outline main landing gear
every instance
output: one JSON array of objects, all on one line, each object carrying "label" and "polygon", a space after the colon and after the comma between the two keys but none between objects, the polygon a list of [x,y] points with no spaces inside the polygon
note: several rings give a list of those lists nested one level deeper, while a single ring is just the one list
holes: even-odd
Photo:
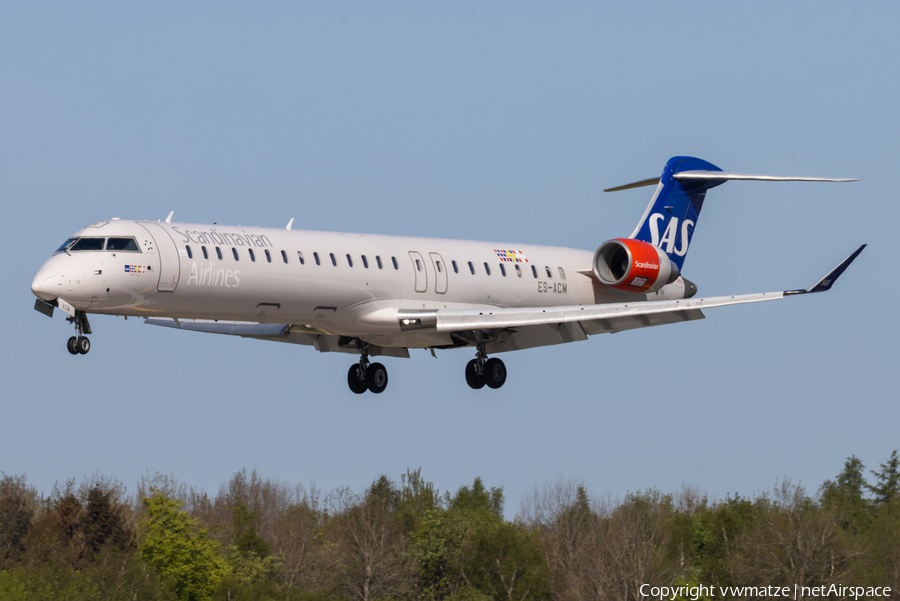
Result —
[{"label": "main landing gear", "polygon": [[388,376],[386,368],[380,363],[369,363],[368,358],[368,350],[363,346],[361,350],[361,355],[359,363],[351,366],[348,372],[348,385],[352,392],[356,394],[362,394],[368,390],[377,394],[384,391],[388,382]]},{"label": "main landing gear", "polygon": [[507,378],[507,371],[504,363],[500,359],[494,358],[488,359],[485,349],[484,344],[478,344],[476,358],[468,362],[465,369],[465,376],[467,384],[474,389],[482,389],[486,384],[489,388],[496,389],[502,387]]},{"label": "main landing gear", "polygon": [[77,335],[69,338],[66,345],[68,350],[72,355],[83,354],[87,354],[91,347],[90,340],[83,334],[88,334],[92,333],[86,314],[82,311],[76,311],[75,317],[68,317],[67,320],[75,325]]}]

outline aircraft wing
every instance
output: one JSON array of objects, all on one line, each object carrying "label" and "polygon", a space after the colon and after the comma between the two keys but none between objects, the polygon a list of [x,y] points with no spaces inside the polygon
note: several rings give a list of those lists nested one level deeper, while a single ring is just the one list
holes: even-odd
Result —
[{"label": "aircraft wing", "polygon": [[[701,310],[725,306],[772,301],[791,296],[827,291],[867,245],[863,245],[810,288],[765,293],[660,301],[641,301],[608,304],[513,308],[430,310],[400,310],[395,314],[401,331],[400,338],[388,336],[369,339],[369,354],[409,358],[407,347],[439,347],[462,346],[484,341],[488,354],[584,340],[589,336],[701,319],[705,317]],[[359,353],[353,338],[334,335],[297,324],[271,324],[162,318],[147,318],[144,323],[180,329],[313,346],[320,352]]]},{"label": "aircraft wing", "polygon": [[[440,332],[470,333],[466,336],[477,339],[480,332],[488,335],[487,352],[492,353],[584,340],[590,335],[613,333],[636,328],[656,326],[705,318],[702,309],[779,300],[789,296],[827,291],[867,245],[863,245],[810,288],[776,292],[677,300],[549,307],[448,310],[409,313],[412,323],[406,325],[405,329],[433,328]],[[405,316],[401,314],[401,329]]]}]

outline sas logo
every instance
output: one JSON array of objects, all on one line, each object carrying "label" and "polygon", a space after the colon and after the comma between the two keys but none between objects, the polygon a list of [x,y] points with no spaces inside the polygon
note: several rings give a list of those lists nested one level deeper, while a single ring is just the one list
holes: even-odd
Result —
[{"label": "sas logo", "polygon": [[520,263],[520,262],[529,263],[523,251],[493,249],[497,256],[501,258],[501,261]]},{"label": "sas logo", "polygon": [[[660,221],[665,220],[665,215],[658,213],[653,213],[649,219],[649,228],[651,236],[651,244],[662,249],[668,254],[674,254],[678,256],[685,256],[688,250],[690,233],[689,228],[693,228],[695,224],[691,219],[685,219],[682,223],[679,231],[679,219],[673,216],[668,223],[662,237],[660,237],[659,228]],[[680,244],[677,244],[676,239],[680,234]]]},{"label": "sas logo", "polygon": [[137,265],[124,265],[125,273],[143,274],[147,272],[147,266]]}]

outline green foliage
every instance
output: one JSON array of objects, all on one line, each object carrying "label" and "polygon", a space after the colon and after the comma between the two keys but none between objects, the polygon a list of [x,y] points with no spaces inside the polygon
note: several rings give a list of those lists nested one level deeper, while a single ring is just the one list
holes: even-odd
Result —
[{"label": "green foliage", "polygon": [[393,514],[397,517],[404,532],[411,533],[416,527],[416,521],[427,512],[441,507],[441,501],[440,496],[433,484],[424,480],[421,475],[421,468],[414,470],[408,470],[401,478],[399,487],[385,475],[379,476],[373,483],[366,492],[366,499],[376,499]]},{"label": "green foliage", "polygon": [[151,497],[142,499],[145,510],[141,523],[141,541],[139,552],[141,559],[155,567],[161,578],[181,601],[203,601],[209,599],[221,580],[229,574],[229,567],[223,556],[221,546],[209,538],[207,530],[199,527],[199,522],[181,511],[182,503],[167,497],[155,490]]},{"label": "green foliage", "polygon": [[752,502],[737,495],[733,497],[728,496],[725,502],[712,509],[706,509],[694,515],[692,519],[692,542],[691,553],[698,581],[723,586],[738,584],[731,581],[728,568],[730,557],[740,536],[752,520],[753,508]]},{"label": "green foliage", "polygon": [[451,510],[463,512],[470,511],[476,512],[481,511],[488,511],[499,517],[503,514],[503,488],[492,488],[489,490],[485,487],[480,477],[475,479],[472,487],[462,486],[451,500],[450,505]]},{"label": "green foliage", "polygon": [[864,493],[869,487],[864,477],[864,466],[858,458],[851,456],[845,461],[844,468],[834,482],[828,481],[822,486],[822,499],[823,503],[835,509],[842,517],[842,527],[846,530],[852,530],[858,533],[868,527],[871,518],[869,514],[870,504],[864,497]]},{"label": "green foliage", "polygon": [[500,488],[487,489],[478,477],[471,487],[463,486],[450,501],[447,509],[432,509],[423,514],[413,535],[413,554],[418,564],[419,588],[421,597],[429,599],[451,598],[455,600],[480,599],[486,596],[509,599],[542,599],[550,596],[548,572],[535,535],[518,524],[506,522],[502,516],[503,494]]},{"label": "green foliage", "polygon": [[833,482],[824,483],[816,497],[787,482],[750,500],[736,495],[714,503],[688,489],[675,496],[652,490],[630,494],[619,502],[590,499],[584,487],[569,483],[551,486],[524,507],[523,517],[512,522],[503,516],[503,490],[486,486],[480,479],[442,496],[416,471],[409,470],[397,481],[380,476],[360,496],[341,488],[320,504],[316,494],[295,493],[243,472],[217,497],[176,492],[190,508],[154,489],[135,507],[123,501],[123,487],[98,479],[78,487],[70,480],[43,499],[19,477],[0,476],[0,599],[18,601],[68,600],[157,601],[532,601],[636,598],[635,583],[722,586],[762,585],[781,580],[800,583],[874,582],[900,589],[900,461],[896,451],[877,473],[874,485],[866,484],[862,462],[850,456]]},{"label": "green foliage", "polygon": [[870,472],[876,477],[877,482],[873,485],[866,485],[875,497],[874,503],[878,506],[887,504],[900,497],[900,457],[895,449],[888,460],[885,464],[880,464],[881,469],[878,473],[874,471]]}]

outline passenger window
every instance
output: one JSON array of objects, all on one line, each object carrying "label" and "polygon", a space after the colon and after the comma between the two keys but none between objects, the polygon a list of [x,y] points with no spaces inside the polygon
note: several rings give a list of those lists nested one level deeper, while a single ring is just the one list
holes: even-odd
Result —
[{"label": "passenger window", "polygon": [[205,246],[201,246],[201,248],[204,259],[209,259],[207,250]]},{"label": "passenger window", "polygon": [[392,256],[391,258],[394,269],[397,270],[399,269],[398,263],[396,257]]},{"label": "passenger window", "polygon": [[438,273],[442,273],[442,268],[440,260],[435,262],[437,269]]},{"label": "passenger window", "polygon": [[126,251],[139,252],[139,248],[136,242],[133,238],[108,238],[106,246],[106,250],[111,251]]},{"label": "passenger window", "polygon": [[422,268],[421,263],[419,259],[416,259],[415,262],[417,270],[418,271],[422,272]]},{"label": "passenger window", "polygon": [[534,278],[537,279],[538,277],[538,273],[535,265],[532,265],[531,267],[533,274]]},{"label": "passenger window", "polygon": [[335,257],[334,253],[329,253],[330,258],[333,265],[333,266],[337,266],[336,258]]},{"label": "passenger window", "polygon": [[235,261],[239,261],[239,257],[236,248],[232,247],[232,251],[233,255]]},{"label": "passenger window", "polygon": [[469,260],[468,264],[471,274],[475,275],[475,270],[472,262],[470,261]]},{"label": "passenger window", "polygon": [[548,278],[551,279],[552,279],[552,273],[549,267],[550,266],[545,266],[546,273]]},{"label": "passenger window", "polygon": [[252,249],[248,249],[249,255],[251,259],[252,262],[255,262],[255,255]]},{"label": "passenger window", "polygon": [[192,260],[192,251],[189,245],[187,245],[186,244],[185,249],[190,260],[191,258]]},{"label": "passenger window", "polygon": [[519,264],[515,264],[515,269],[518,277],[521,278],[522,276],[522,272],[520,267]]},{"label": "passenger window", "polygon": [[220,247],[216,247],[216,251],[218,259],[222,261],[223,257]]},{"label": "passenger window", "polygon": [[458,273],[458,269],[457,264],[455,260],[452,260],[451,262],[454,272],[454,273]]},{"label": "passenger window", "polygon": [[96,251],[103,250],[104,242],[104,238],[81,238],[69,249],[71,252],[82,251]]},{"label": "passenger window", "polygon": [[506,274],[505,267],[501,262],[499,265],[500,271],[503,277],[506,277]]},{"label": "passenger window", "polygon": [[380,257],[381,256],[376,256],[376,262],[379,269],[381,269],[383,268],[382,261]]},{"label": "passenger window", "polygon": [[270,253],[268,249],[265,249],[264,251],[267,261],[267,262],[271,263],[272,262]]},{"label": "passenger window", "polygon": [[301,265],[303,265],[306,263],[305,262],[302,251],[297,251],[297,253],[298,259]]},{"label": "passenger window", "polygon": [[348,253],[346,256],[348,264],[352,269],[353,265],[352,259],[350,254]]},{"label": "passenger window", "polygon": [[283,261],[286,265],[288,262],[288,260],[286,252],[283,250],[282,249],[281,253],[283,260]]},{"label": "passenger window", "polygon": [[316,265],[321,265],[319,256],[317,252],[314,252],[313,254]]},{"label": "passenger window", "polygon": [[566,278],[565,273],[562,267],[558,267],[558,271],[560,276],[562,280],[565,280]]},{"label": "passenger window", "polygon": [[490,270],[487,262],[485,262],[484,265],[485,271],[488,276],[490,276]]},{"label": "passenger window", "polygon": [[361,255],[361,258],[364,268],[368,269],[369,266],[368,265],[367,259],[365,255]]}]

